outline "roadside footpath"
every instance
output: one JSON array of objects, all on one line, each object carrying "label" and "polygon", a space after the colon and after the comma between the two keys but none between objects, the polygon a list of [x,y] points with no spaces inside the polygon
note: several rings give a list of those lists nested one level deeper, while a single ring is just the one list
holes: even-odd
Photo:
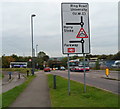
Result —
[{"label": "roadside footpath", "polygon": [[24,91],[24,92],[20,94],[20,95],[10,107],[50,107],[51,105],[49,92],[47,77],[44,73],[40,71],[41,72],[37,72],[36,75],[37,76],[28,86]]},{"label": "roadside footpath", "polygon": [[3,93],[21,84],[25,81],[25,78],[22,73],[19,80],[18,77],[18,73],[16,72],[13,73],[15,74],[11,76],[11,78],[10,80],[7,73],[4,74],[4,78],[2,80],[2,85],[1,83],[2,91],[1,93]]}]

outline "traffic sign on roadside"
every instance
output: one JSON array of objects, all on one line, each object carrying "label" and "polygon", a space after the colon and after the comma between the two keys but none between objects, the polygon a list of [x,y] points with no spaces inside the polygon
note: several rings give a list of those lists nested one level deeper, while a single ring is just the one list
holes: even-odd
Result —
[{"label": "traffic sign on roadside", "polygon": [[62,14],[61,12],[62,16],[62,48],[63,54],[83,54],[83,53],[85,54],[90,53],[90,40],[89,23],[89,7],[88,3],[62,3],[61,8]]},{"label": "traffic sign on roadside", "polygon": [[63,54],[67,54],[68,56],[68,93],[70,96],[70,75],[69,58],[69,54],[83,54],[84,66],[84,92],[86,92],[86,82],[85,59],[85,54],[91,53],[90,52],[90,40],[89,23],[89,7],[88,3],[62,3],[61,6],[62,23],[62,48]]}]

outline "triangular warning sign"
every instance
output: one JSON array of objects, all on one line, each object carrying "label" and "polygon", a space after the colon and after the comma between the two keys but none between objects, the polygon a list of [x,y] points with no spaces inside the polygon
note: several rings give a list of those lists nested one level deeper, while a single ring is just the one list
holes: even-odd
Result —
[{"label": "triangular warning sign", "polygon": [[81,28],[76,37],[77,38],[88,38],[88,36],[83,28]]}]

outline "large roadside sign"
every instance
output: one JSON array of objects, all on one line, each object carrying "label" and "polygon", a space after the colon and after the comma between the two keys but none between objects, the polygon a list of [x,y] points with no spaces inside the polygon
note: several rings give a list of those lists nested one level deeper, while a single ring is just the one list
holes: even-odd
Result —
[{"label": "large roadside sign", "polygon": [[61,7],[62,21],[62,48],[63,54],[86,54],[90,53],[90,40],[89,23],[89,4],[87,3],[62,3]]}]

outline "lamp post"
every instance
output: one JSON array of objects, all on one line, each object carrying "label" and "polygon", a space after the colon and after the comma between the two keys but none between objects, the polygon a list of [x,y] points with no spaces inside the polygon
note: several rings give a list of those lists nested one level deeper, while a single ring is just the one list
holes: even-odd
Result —
[{"label": "lamp post", "polygon": [[34,14],[33,14],[31,16],[31,31],[32,43],[32,75],[34,75],[34,55],[33,42],[33,17],[37,16]]},{"label": "lamp post", "polygon": [[38,43],[36,46],[36,58],[37,56],[37,51]]},{"label": "lamp post", "polygon": [[[38,53],[37,55],[37,50],[38,44],[36,44],[36,58],[37,60]],[[36,62],[36,67],[38,70],[38,62],[36,60],[37,63]]]}]

